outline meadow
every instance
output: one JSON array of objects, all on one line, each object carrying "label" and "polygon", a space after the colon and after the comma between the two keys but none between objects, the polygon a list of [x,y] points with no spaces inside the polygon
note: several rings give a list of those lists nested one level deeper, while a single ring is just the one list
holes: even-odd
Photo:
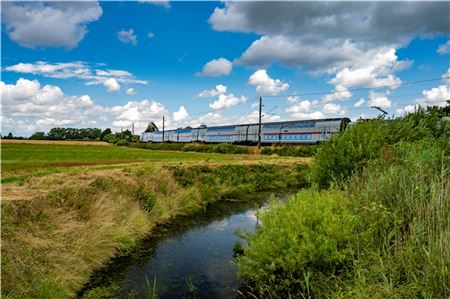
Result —
[{"label": "meadow", "polygon": [[[157,150],[149,150],[138,148],[120,147],[101,142],[44,141],[14,141],[2,142],[1,160],[2,172],[2,183],[23,181],[33,176],[40,176],[58,172],[74,172],[94,166],[99,166],[103,168],[112,168],[114,164],[119,166],[124,164],[149,162],[154,163],[184,163],[201,162],[234,163],[254,161],[269,162],[276,160],[282,163],[299,160],[287,157],[283,158],[250,154],[228,154]],[[307,157],[302,161],[308,161]]]}]

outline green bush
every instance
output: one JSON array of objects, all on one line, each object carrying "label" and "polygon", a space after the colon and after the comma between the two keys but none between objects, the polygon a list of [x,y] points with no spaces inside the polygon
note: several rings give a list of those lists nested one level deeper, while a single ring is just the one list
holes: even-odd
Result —
[{"label": "green bush", "polygon": [[118,140],[115,144],[115,145],[120,146],[128,146],[129,144],[129,142],[125,139],[122,139]]},{"label": "green bush", "polygon": [[366,165],[369,160],[374,159],[378,156],[378,152],[385,143],[385,134],[383,128],[387,127],[383,120],[374,120],[360,123],[351,127],[342,133],[332,137],[331,140],[321,146],[318,151],[313,165],[312,174],[313,181],[321,188],[327,188],[333,183],[343,184],[349,177],[359,171]]},{"label": "green bush", "polygon": [[248,147],[239,146],[231,144],[221,143],[222,144],[213,145],[212,148],[212,152],[214,153],[233,154],[247,154],[250,152],[249,151]]},{"label": "green bush", "polygon": [[345,193],[340,191],[330,191],[318,192],[310,190],[303,190],[294,197],[290,197],[286,203],[272,205],[270,211],[261,215],[262,226],[252,235],[247,240],[250,246],[244,250],[244,255],[237,257],[238,275],[245,280],[260,297],[267,297],[288,298],[289,295],[300,298],[300,294],[316,294],[333,283],[333,277],[349,265],[354,253],[350,243],[354,232],[354,222]]},{"label": "green bush", "polygon": [[117,141],[117,139],[115,135],[113,134],[109,134],[105,136],[104,136],[103,140],[109,143],[116,143]]}]

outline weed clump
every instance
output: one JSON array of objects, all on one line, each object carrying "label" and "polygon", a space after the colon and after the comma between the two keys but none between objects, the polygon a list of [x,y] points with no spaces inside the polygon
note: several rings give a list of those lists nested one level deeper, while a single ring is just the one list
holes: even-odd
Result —
[{"label": "weed clump", "polygon": [[136,199],[139,201],[147,212],[150,212],[153,208],[156,202],[156,198],[154,194],[146,189],[144,185],[144,184],[141,183],[137,189],[136,188],[135,195]]}]

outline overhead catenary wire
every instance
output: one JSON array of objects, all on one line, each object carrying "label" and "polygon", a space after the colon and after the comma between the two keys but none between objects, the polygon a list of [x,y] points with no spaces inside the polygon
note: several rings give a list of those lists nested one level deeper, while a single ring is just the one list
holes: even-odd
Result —
[{"label": "overhead catenary wire", "polygon": [[348,92],[352,92],[372,90],[377,89],[393,87],[398,86],[411,85],[429,82],[436,81],[438,81],[450,78],[450,76],[442,76],[444,77],[426,79],[422,80],[408,81],[400,83],[379,86],[369,87],[356,88],[343,90],[343,91],[314,92],[308,93],[290,94],[270,95],[266,95],[264,96],[265,98],[270,97],[282,97],[303,96],[326,95],[330,95],[339,93]]}]

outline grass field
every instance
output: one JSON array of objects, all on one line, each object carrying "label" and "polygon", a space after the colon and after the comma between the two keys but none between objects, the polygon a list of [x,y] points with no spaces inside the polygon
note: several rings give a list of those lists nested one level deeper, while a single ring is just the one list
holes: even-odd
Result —
[{"label": "grass field", "polygon": [[281,163],[293,161],[308,161],[308,159],[270,157],[258,155],[245,155],[227,154],[160,151],[111,146],[105,146],[104,143],[64,142],[39,141],[35,142],[31,141],[25,142],[20,141],[14,142],[2,142],[1,160],[2,172],[2,183],[18,181],[23,181],[32,176],[40,176],[52,173],[82,170],[93,166],[110,168],[119,165],[144,162],[165,163],[218,162],[245,163],[251,161],[264,161],[269,162],[275,160]]}]

